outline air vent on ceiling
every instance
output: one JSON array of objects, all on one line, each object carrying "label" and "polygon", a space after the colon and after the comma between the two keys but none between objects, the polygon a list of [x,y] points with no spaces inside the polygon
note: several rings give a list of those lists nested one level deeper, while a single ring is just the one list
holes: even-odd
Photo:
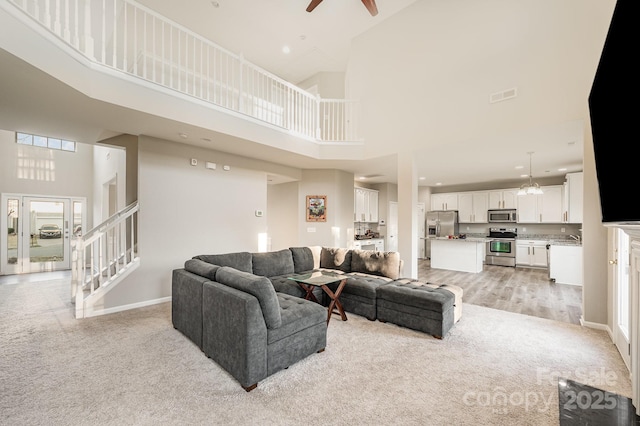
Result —
[{"label": "air vent on ceiling", "polygon": [[517,96],[517,88],[513,88],[494,93],[490,95],[490,103],[494,103],[514,98]]}]

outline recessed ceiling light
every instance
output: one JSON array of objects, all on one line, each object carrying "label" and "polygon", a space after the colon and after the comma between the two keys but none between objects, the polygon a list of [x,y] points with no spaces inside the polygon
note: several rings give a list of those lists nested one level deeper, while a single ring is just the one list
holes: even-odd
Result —
[{"label": "recessed ceiling light", "polygon": [[285,46],[282,47],[282,52],[286,54],[289,54],[291,50],[290,51],[290,47],[285,45]]},{"label": "recessed ceiling light", "polygon": [[434,185],[438,186],[441,186],[442,184],[443,183],[439,182]]},{"label": "recessed ceiling light", "polygon": [[202,138],[200,139],[206,142],[211,142],[211,139],[209,138],[203,138],[205,137]]},{"label": "recessed ceiling light", "polygon": [[558,171],[565,171],[568,169],[566,168],[559,168]]},{"label": "recessed ceiling light", "polygon": [[419,180],[424,180],[427,178],[423,177],[419,177]]},{"label": "recessed ceiling light", "polygon": [[522,174],[519,176],[524,178],[530,176],[527,174]]},{"label": "recessed ceiling light", "polygon": [[182,132],[178,134],[181,138],[186,139],[188,136],[188,134],[183,132]]},{"label": "recessed ceiling light", "polygon": [[[522,169],[525,167],[521,165],[517,165],[519,166],[515,166],[515,169]],[[528,176],[527,174],[526,176]]]},{"label": "recessed ceiling light", "polygon": [[359,179],[362,180],[366,180],[366,177],[364,176],[360,176]]}]

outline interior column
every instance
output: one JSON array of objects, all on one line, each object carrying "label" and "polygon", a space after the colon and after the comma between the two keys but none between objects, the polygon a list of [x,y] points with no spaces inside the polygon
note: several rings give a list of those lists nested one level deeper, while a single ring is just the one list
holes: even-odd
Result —
[{"label": "interior column", "polygon": [[415,157],[412,153],[398,153],[398,249],[400,256],[404,263],[403,270],[403,277],[418,278],[418,251],[417,247],[418,239],[418,214],[417,210],[418,198],[418,183],[417,168]]}]

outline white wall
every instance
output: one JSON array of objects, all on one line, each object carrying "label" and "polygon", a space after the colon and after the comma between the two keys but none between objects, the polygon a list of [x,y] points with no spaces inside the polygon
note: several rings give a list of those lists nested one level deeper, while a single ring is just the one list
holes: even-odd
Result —
[{"label": "white wall", "polygon": [[127,179],[126,168],[126,153],[123,148],[119,148],[96,145],[94,148],[93,190],[94,198],[93,209],[94,225],[89,224],[89,229],[99,224],[108,218],[109,209],[107,203],[109,190],[108,189],[110,182],[115,182],[116,190],[116,200],[111,200],[111,203],[115,201],[116,211],[126,207],[126,183]]},{"label": "white wall", "polygon": [[[77,152],[70,152],[30,146],[20,145],[15,142],[15,135],[13,131],[0,130],[0,193],[17,193],[69,197],[85,197],[89,207],[92,201],[92,185],[93,145],[77,143]],[[88,223],[90,223],[92,209],[88,209]]]},{"label": "white wall", "polygon": [[345,87],[345,73],[341,72],[321,72],[299,83],[298,86],[305,90],[315,86],[320,97],[324,99],[344,99]]},{"label": "white wall", "polygon": [[299,242],[299,225],[305,206],[299,204],[299,182],[289,182],[280,184],[268,185],[267,194],[267,209],[266,213],[270,243],[270,250],[274,251],[291,247],[297,246]]},{"label": "white wall", "polygon": [[584,158],[583,238],[584,277],[583,294],[583,318],[586,323],[602,325],[608,325],[612,331],[612,322],[609,313],[612,309],[612,302],[609,298],[608,273],[609,267],[607,255],[609,246],[607,228],[602,225],[602,220],[600,204],[590,123],[586,120],[585,125]]},{"label": "white wall", "polygon": [[[196,255],[245,251],[253,252],[258,251],[258,234],[267,232],[267,216],[256,217],[255,210],[267,211],[267,173],[246,167],[256,162],[244,158],[148,137],[139,137],[139,218],[138,243],[141,265],[125,282],[106,294],[103,307],[106,309],[165,298],[171,296],[171,274],[173,269],[183,267],[185,261]],[[205,160],[215,162],[220,166],[215,170],[204,169]],[[198,158],[198,167],[190,166],[190,158]],[[221,170],[224,164],[231,166],[229,171]]]},{"label": "white wall", "polygon": [[[354,209],[353,174],[335,170],[303,170],[302,177],[299,188],[299,205],[303,207],[300,211],[299,234],[299,245],[307,246],[320,245],[330,247],[347,247],[348,241],[353,240],[353,219]],[[327,222],[306,222],[306,195],[327,195]]]}]

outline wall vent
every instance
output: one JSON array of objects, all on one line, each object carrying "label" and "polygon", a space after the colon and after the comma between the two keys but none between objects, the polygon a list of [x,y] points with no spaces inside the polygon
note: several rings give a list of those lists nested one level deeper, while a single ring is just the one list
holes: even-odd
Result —
[{"label": "wall vent", "polygon": [[517,96],[517,88],[513,88],[494,93],[490,95],[490,100],[489,98],[490,103],[494,103],[514,98]]}]

